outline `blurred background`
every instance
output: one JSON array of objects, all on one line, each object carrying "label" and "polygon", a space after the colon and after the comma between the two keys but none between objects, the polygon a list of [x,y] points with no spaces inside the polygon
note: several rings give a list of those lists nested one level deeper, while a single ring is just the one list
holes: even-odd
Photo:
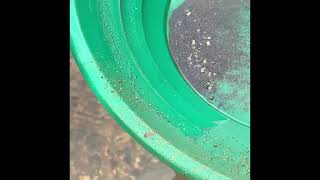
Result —
[{"label": "blurred background", "polygon": [[145,180],[149,179],[156,180],[166,180],[174,178],[174,172],[168,168],[136,142],[125,132],[118,125],[108,114],[93,94],[82,77],[74,60],[70,55],[70,180]]}]

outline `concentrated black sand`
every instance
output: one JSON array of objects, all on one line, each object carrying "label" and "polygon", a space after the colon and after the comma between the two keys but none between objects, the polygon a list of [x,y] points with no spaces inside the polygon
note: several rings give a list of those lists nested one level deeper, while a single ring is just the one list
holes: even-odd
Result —
[{"label": "concentrated black sand", "polygon": [[[249,112],[249,86],[250,82],[249,69],[249,58],[249,0],[186,0],[186,2],[174,12],[170,20],[170,49],[178,67],[184,76],[197,91],[218,107],[237,116],[238,111],[244,112]],[[241,104],[236,103],[241,100]]]}]

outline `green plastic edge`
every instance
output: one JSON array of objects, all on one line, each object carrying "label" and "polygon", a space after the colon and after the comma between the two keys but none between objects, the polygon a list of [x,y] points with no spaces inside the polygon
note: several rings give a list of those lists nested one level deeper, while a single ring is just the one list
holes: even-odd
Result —
[{"label": "green plastic edge", "polygon": [[[152,153],[168,164],[171,167],[180,173],[185,174],[185,172],[190,172],[196,169],[202,169],[196,174],[186,174],[188,177],[198,179],[213,177],[218,180],[231,179],[212,170],[188,156],[175,147],[169,144],[160,136],[156,136],[151,139],[145,139],[144,134],[152,129],[144,123],[144,121],[135,116],[135,114],[123,103],[117,95],[106,94],[105,91],[101,92],[100,87],[107,85],[106,82],[98,78],[100,74],[96,65],[88,62],[88,59],[93,59],[90,51],[87,46],[80,27],[79,24],[75,7],[75,0],[70,0],[70,44],[72,53],[81,72],[84,78],[95,95],[100,101],[104,107],[119,124],[124,129],[136,140]],[[178,159],[172,160],[167,157],[174,155],[181,157]],[[119,104],[118,106],[112,108],[107,104]],[[184,163],[186,162],[193,162],[192,164]],[[125,108],[126,113],[122,113]]]},{"label": "green plastic edge", "polygon": [[[94,63],[90,63],[90,59],[94,59],[91,52],[86,44],[86,42],[79,24],[74,0],[72,0],[70,4],[70,28],[71,40],[70,38],[71,49],[82,74],[92,90],[108,111],[124,129],[140,143],[142,144],[150,151],[172,167],[178,172],[184,174],[187,172],[192,172],[197,171],[194,173],[186,174],[188,176],[195,179],[230,179],[200,163],[196,160],[185,154],[174,146],[167,143],[165,139],[160,136],[155,136],[151,138],[147,139],[144,136],[145,132],[153,130],[129,108],[121,99],[117,94],[107,93],[101,89],[106,88],[112,90],[112,85],[101,79],[99,77],[104,75],[98,70],[98,66]],[[170,158],[177,155],[180,158]],[[108,105],[108,104],[112,104],[112,108]],[[191,163],[185,163],[187,162],[193,162]]]}]

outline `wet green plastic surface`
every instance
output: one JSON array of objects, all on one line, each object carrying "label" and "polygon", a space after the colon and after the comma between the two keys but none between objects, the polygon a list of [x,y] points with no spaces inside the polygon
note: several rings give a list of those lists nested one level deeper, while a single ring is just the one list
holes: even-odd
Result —
[{"label": "wet green plastic surface", "polygon": [[194,179],[249,179],[249,170],[250,128],[225,115],[211,105],[195,91],[182,77],[176,67],[168,49],[167,32],[168,13],[170,4],[170,0],[81,0],[70,0],[70,35],[71,49],[82,74],[95,94],[104,106],[124,129],[147,149],[180,173]]}]

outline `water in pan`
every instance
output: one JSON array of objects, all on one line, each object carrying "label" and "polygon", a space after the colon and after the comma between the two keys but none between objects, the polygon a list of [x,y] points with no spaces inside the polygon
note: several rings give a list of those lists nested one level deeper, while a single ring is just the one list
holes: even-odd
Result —
[{"label": "water in pan", "polygon": [[250,4],[249,0],[186,0],[186,2],[173,12],[169,22],[170,28],[169,39],[170,49],[180,71],[193,88],[208,100],[211,104],[245,124],[249,125],[250,118],[249,114],[250,110],[250,31]]}]

